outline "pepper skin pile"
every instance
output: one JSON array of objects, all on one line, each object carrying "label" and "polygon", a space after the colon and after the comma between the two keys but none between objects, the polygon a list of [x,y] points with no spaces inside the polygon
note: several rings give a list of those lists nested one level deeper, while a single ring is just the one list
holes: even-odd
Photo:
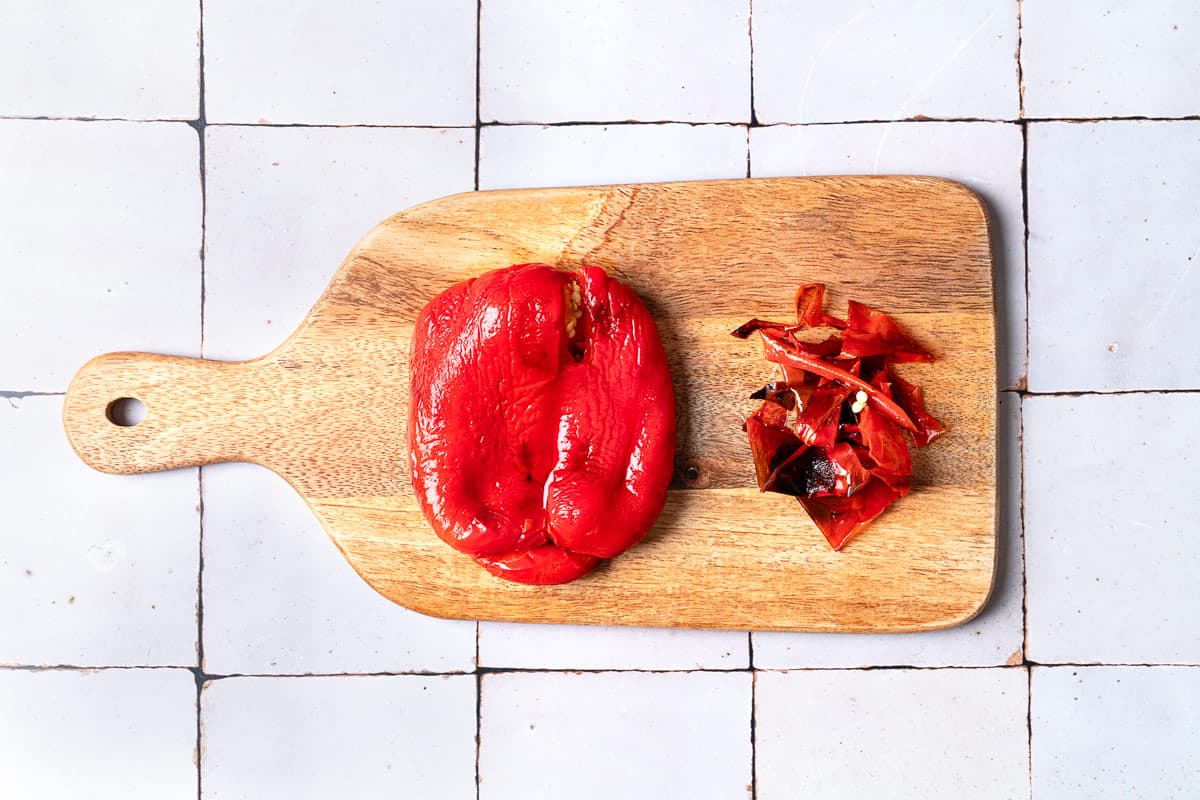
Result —
[{"label": "pepper skin pile", "polygon": [[[766,359],[782,371],[782,376],[750,395],[763,403],[745,423],[760,489],[795,496],[836,551],[893,503],[909,493],[914,465],[902,432],[906,430],[916,446],[923,448],[947,430],[925,409],[923,390],[893,372],[894,363],[929,363],[935,359],[883,312],[851,300],[844,321],[824,312],[825,286],[807,283],[797,291],[795,323],[751,319],[732,333],[742,339],[759,332]],[[822,340],[806,341],[797,334],[813,327],[834,330]]]}]

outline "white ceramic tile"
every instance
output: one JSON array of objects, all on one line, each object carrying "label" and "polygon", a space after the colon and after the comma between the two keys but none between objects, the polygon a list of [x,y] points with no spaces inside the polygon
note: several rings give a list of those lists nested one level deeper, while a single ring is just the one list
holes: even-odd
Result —
[{"label": "white ceramic tile", "polygon": [[0,670],[0,779],[5,797],[45,800],[139,800],[192,800],[197,796],[195,683],[191,673],[181,669],[121,670],[93,671],[46,671]]},{"label": "white ceramic tile", "polygon": [[237,359],[261,355],[283,341],[303,319],[354,244],[377,223],[409,206],[473,187],[474,132],[461,130],[350,128],[257,128],[216,126],[207,129],[206,165],[207,169],[206,355],[211,358]]},{"label": "white ceramic tile", "polygon": [[1028,134],[1030,389],[1042,391],[1200,388],[1200,359],[1181,355],[1180,343],[1195,341],[1194,311],[1200,297],[1200,122],[1033,123]]},{"label": "white ceramic tile", "polygon": [[578,800],[597,798],[749,798],[751,778],[750,712],[751,708],[751,681],[749,673],[517,673],[485,675],[482,684],[479,777],[480,800],[513,800],[531,797],[568,797]]},{"label": "white ceramic tile", "polygon": [[1055,667],[1034,669],[1032,684],[1032,787],[1035,800],[1058,798],[1081,800],[1108,798],[1193,798],[1200,783],[1200,669],[1183,667]]},{"label": "white ceramic tile", "polygon": [[1017,387],[1026,372],[1026,349],[1024,225],[1021,187],[1022,137],[1018,126],[1000,123],[913,123],[766,127],[751,130],[751,175],[757,177],[821,174],[925,174],[949,178],[965,183],[986,200],[993,239],[997,239],[995,273],[999,345],[999,380],[1002,387]]},{"label": "white ceramic tile", "polygon": [[756,757],[757,799],[770,800],[802,796],[808,800],[884,797],[894,800],[926,800],[963,798],[1009,800],[1028,797],[1027,740],[1027,672],[1022,668],[1000,669],[763,672],[756,676]]},{"label": "white ceramic tile", "polygon": [[61,426],[62,397],[0,398],[0,437],[5,457],[0,460],[0,627],[0,663],[32,665],[196,665],[196,614],[199,538],[198,489],[195,469],[139,476],[111,476],[92,471],[73,454]]},{"label": "white ceramic tile", "polygon": [[476,679],[472,676],[356,676],[316,678],[228,678],[208,683],[202,694],[202,783],[204,800],[239,798],[302,800],[309,798],[426,798],[475,800]]},{"label": "white ceramic tile", "polygon": [[665,124],[659,125],[618,125],[557,127],[529,126],[484,127],[481,136],[480,159],[480,189],[731,178],[746,177],[747,130],[744,126]]},{"label": "white ceramic tile", "polygon": [[6,343],[0,362],[0,390],[63,391],[77,368],[94,355],[110,350],[141,350],[194,354],[199,345],[201,207],[198,136],[184,123],[73,122],[0,120],[0,263],[4,264],[4,283],[0,295],[0,339]]},{"label": "white ceramic tile", "polygon": [[1016,394],[1000,393],[999,422],[998,560],[997,578],[990,601],[978,617],[952,629],[912,634],[824,634],[754,633],[753,638],[754,667],[762,669],[802,667],[855,667],[889,665],[940,666],[995,666],[1022,662],[1023,651],[1023,566],[1021,524],[1020,400]]},{"label": "white ceramic tile", "polygon": [[1025,114],[1032,117],[1180,116],[1200,113],[1200,97],[1195,88],[1200,79],[1200,52],[1196,39],[1200,24],[1200,6],[1186,0],[1145,0],[1135,3],[1098,4],[1087,0],[1058,0],[1054,2],[1029,2],[1022,6],[1022,50]]},{"label": "white ceramic tile", "polygon": [[480,62],[480,111],[483,121],[521,122],[622,121],[750,122],[750,71],[749,4],[743,0],[712,0],[700,3],[677,0],[643,3],[632,0],[582,0],[570,3],[530,3],[519,0],[489,0],[482,4]]},{"label": "white ceramic tile", "polygon": [[481,623],[479,634],[479,661],[481,666],[515,668],[556,669],[639,669],[658,670],[735,669],[749,667],[748,637],[745,632],[717,631],[669,630],[611,627]]},{"label": "white ceramic tile", "polygon": [[1200,481],[1200,462],[1193,457],[1200,444],[1200,394],[1181,393],[1067,397],[1027,397],[1024,403],[1025,439],[1027,606],[1029,659],[1039,662],[1200,663],[1200,629],[1195,616],[1196,575],[1200,572],[1200,550],[1196,545],[1195,509]]},{"label": "white ceramic tile", "polygon": [[212,674],[271,674],[471,671],[475,653],[475,623],[434,619],[400,607],[375,592],[352,570],[299,496],[282,479],[264,469],[246,464],[227,464],[204,468],[203,480],[205,509],[204,616],[205,668]]},{"label": "white ceramic tile", "polygon": [[904,3],[869,0],[812,4],[775,0],[755,0],[753,11],[755,111],[760,123],[887,120],[913,117],[1015,119],[1020,111],[1017,72],[1017,0],[963,0],[949,5],[942,0],[913,0]]},{"label": "white ceramic tile", "polygon": [[0,116],[97,117],[136,119],[196,119],[199,111],[200,6],[197,0],[127,0],[119,4],[74,0],[34,3],[5,0],[0,3]]},{"label": "white ceramic tile", "polygon": [[333,4],[316,0],[260,0],[251,4],[233,0],[205,0],[204,11],[206,116],[209,122],[342,124],[473,125],[475,121],[476,0],[399,1],[349,0]]}]

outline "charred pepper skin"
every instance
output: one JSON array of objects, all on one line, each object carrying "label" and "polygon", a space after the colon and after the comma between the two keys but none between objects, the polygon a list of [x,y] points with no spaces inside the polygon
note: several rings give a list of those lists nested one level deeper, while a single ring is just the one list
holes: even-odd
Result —
[{"label": "charred pepper skin", "polygon": [[451,287],[428,304],[418,316],[412,342],[408,439],[412,482],[423,512],[439,537],[498,577],[524,584],[562,584],[587,574],[603,559],[615,557],[641,540],[661,512],[673,471],[675,444],[675,399],[666,357],[651,315],[632,289],[594,266],[568,272],[540,264],[524,264],[493,271]]},{"label": "charred pepper skin", "polygon": [[[785,380],[771,382],[750,396],[764,402],[744,423],[760,489],[795,496],[836,551],[893,503],[909,493],[914,464],[901,430],[907,430],[918,447],[926,446],[947,430],[925,409],[922,388],[906,382],[892,372],[890,364],[935,360],[884,313],[850,300],[845,321],[824,312],[825,286],[807,283],[796,292],[796,323],[751,319],[731,333],[741,339],[759,332],[767,360],[781,367]],[[797,338],[798,330],[823,327],[837,330],[820,342]]]}]

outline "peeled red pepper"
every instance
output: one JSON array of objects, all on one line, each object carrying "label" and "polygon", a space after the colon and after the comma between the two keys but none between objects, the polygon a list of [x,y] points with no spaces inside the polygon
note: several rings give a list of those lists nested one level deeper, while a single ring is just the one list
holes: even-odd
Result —
[{"label": "peeled red pepper", "polygon": [[452,286],[432,300],[417,317],[411,352],[409,446],[412,483],[423,512],[438,536],[498,577],[524,584],[557,584],[574,580],[640,541],[661,512],[672,473],[675,447],[675,399],[666,357],[651,315],[633,290],[595,266],[568,272],[540,264],[523,264],[493,271]]}]

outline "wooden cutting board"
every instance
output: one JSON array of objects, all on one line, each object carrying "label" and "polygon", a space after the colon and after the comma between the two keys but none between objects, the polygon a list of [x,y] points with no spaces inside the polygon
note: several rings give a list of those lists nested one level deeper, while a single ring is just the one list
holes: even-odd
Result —
[{"label": "wooden cutting board", "polygon": [[[719,181],[469,193],[405,210],[377,226],[356,245],[300,328],[274,352],[252,361],[228,363],[140,353],[113,353],[94,358],[77,373],[66,396],[63,423],[81,459],[106,473],[136,473],[227,461],[251,461],[279,473],[304,497],[346,559],[369,584],[396,603],[436,616],[498,620],[773,630],[842,631],[917,631],[961,624],[982,609],[992,587],[996,548],[996,384],[992,269],[986,216],[978,197],[958,183],[923,177],[833,177]],[[654,314],[670,359],[678,397],[679,439],[674,483],[661,518],[644,542],[584,579],[565,586],[528,587],[497,580],[437,539],[421,515],[409,484],[407,461],[408,350],[414,317],[430,298],[453,283],[490,269],[523,262],[602,266],[634,287]],[[746,397],[772,375],[757,342],[734,339],[729,332],[750,317],[787,318],[795,289],[805,282],[826,282],[832,311],[843,315],[847,298],[857,299],[889,313],[940,358],[933,365],[905,365],[904,376],[924,386],[929,407],[950,432],[915,456],[915,489],[839,552],[833,552],[793,498],[758,492],[741,420],[758,405]],[[148,407],[144,421],[130,428],[110,423],[106,409],[119,397],[137,397]]]}]

